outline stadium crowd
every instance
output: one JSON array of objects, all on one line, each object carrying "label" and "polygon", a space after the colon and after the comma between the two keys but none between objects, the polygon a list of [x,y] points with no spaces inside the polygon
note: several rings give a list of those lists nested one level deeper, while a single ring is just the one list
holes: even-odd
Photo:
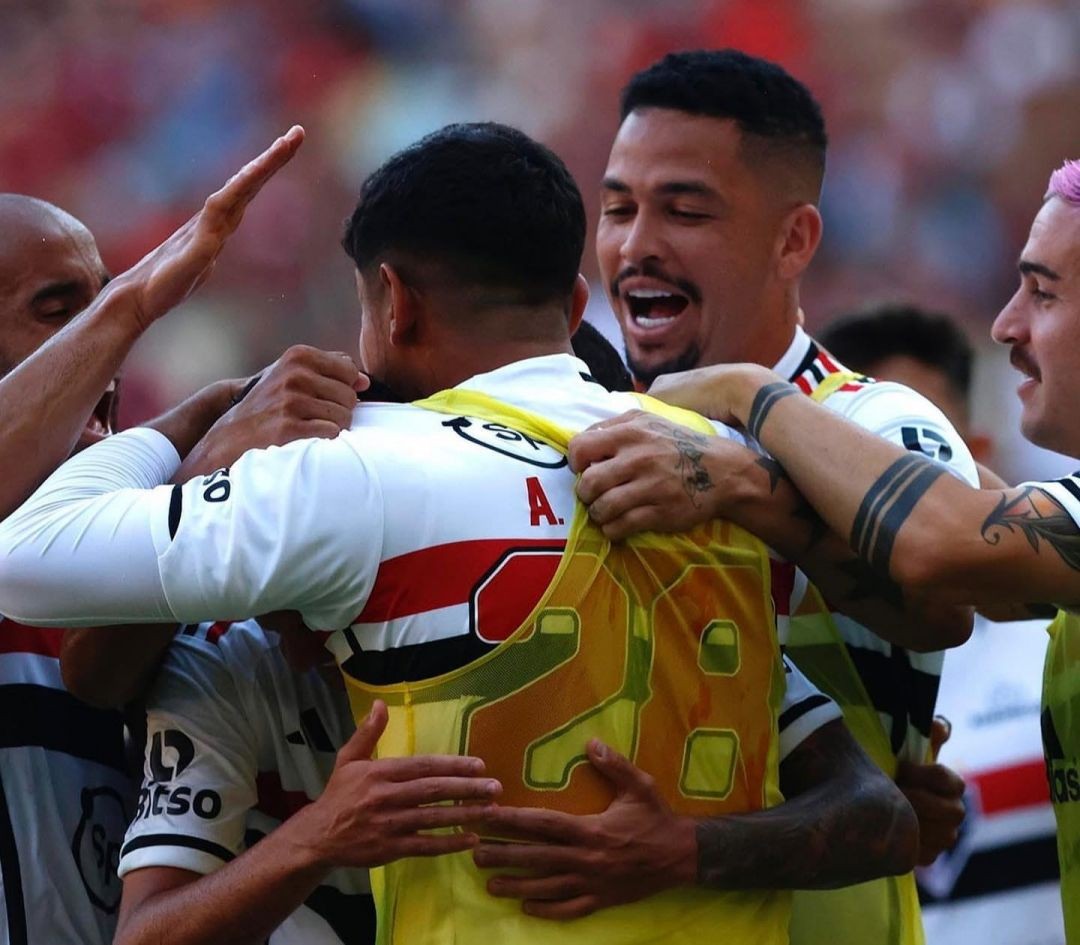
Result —
[{"label": "stadium crowd", "polygon": [[[537,138],[495,121],[441,124],[444,117],[505,118],[504,89],[469,84],[460,50],[475,42],[523,96],[553,68],[527,53],[549,21],[539,4],[444,6],[322,2],[300,18],[291,4],[137,4],[107,21],[85,10],[78,108],[63,83],[5,96],[6,134],[0,217],[0,698],[8,700],[0,756],[0,921],[8,942],[700,942],[1053,942],[1080,941],[1076,687],[1080,478],[1006,483],[971,415],[973,307],[1000,307],[992,332],[1025,378],[1019,392],[1023,436],[1068,457],[1080,456],[1071,395],[1080,279],[1080,168],[1049,135],[1020,140],[1075,68],[1065,8],[1034,4],[1021,24],[1006,5],[956,19],[943,34],[968,60],[898,65],[887,86],[847,98],[817,75],[800,26],[827,34],[830,16],[785,3],[786,30],[748,3],[684,4],[665,22],[594,0],[566,36],[565,65],[523,125]],[[448,101],[407,132],[350,140],[346,114],[408,109],[409,82],[442,82]],[[139,378],[144,336],[175,351],[205,351],[205,387],[180,400],[170,380]],[[282,115],[311,108],[317,119],[280,136],[182,222],[178,211]],[[849,129],[929,95],[929,123],[902,147]],[[866,306],[820,331],[835,297],[867,298],[911,281],[938,303]],[[1056,39],[1023,82],[997,64],[1018,29]],[[791,70],[734,48],[662,55],[688,32],[774,46]],[[207,304],[271,283],[290,323]],[[71,12],[16,9],[14,48],[26,53]],[[919,180],[941,154],[971,153],[970,179]],[[617,28],[619,49],[586,70],[574,51]],[[94,234],[77,218],[102,200],[132,210]],[[1012,170],[1039,164],[1042,198],[1022,207]],[[589,115],[613,115],[602,154],[574,131]],[[988,129],[975,73],[1012,103]],[[251,55],[258,31],[291,36],[284,59]],[[220,120],[220,149],[185,131],[185,115]],[[626,360],[583,317],[602,308]],[[246,235],[262,213],[281,236],[270,246]],[[129,389],[146,421],[117,433]],[[91,192],[68,170],[87,161],[101,171]],[[999,285],[1000,258],[1012,254],[1020,288]],[[191,299],[197,314],[180,334],[171,311]],[[1017,191],[991,205],[975,180]],[[188,38],[154,46],[147,23]]]}]

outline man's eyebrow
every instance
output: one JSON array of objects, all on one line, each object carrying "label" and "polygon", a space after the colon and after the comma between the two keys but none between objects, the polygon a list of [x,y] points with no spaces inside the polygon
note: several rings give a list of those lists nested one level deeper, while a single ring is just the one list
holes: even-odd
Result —
[{"label": "man's eyebrow", "polygon": [[[722,199],[720,195],[714,188],[702,181],[701,180],[676,180],[666,181],[655,186],[654,191],[665,196],[694,195]],[[606,190],[621,193],[630,193],[631,189],[629,185],[617,178],[609,176],[602,179],[602,188]]]},{"label": "man's eyebrow", "polygon": [[1061,275],[1043,264],[1024,260],[1019,260],[1017,267],[1021,275],[1025,275],[1032,274],[1041,275],[1050,280],[1056,281],[1061,279]]},{"label": "man's eyebrow", "polygon": [[695,195],[715,197],[719,196],[715,189],[701,181],[690,180],[684,181],[677,180],[663,183],[656,188],[658,192],[667,195]]}]

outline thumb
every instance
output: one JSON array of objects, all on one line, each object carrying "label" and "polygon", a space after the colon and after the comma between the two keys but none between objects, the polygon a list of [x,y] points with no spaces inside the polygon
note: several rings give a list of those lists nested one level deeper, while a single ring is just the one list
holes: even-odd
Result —
[{"label": "thumb", "polygon": [[948,740],[951,735],[951,722],[943,716],[938,715],[933,718],[930,734],[930,756],[931,760],[936,761],[941,748]]},{"label": "thumb", "polygon": [[655,793],[655,783],[651,776],[634,765],[625,757],[597,739],[591,739],[587,747],[588,756],[592,766],[613,785],[619,795],[630,793],[651,795]]},{"label": "thumb", "polygon": [[369,713],[358,726],[356,731],[338,752],[335,768],[350,762],[370,760],[377,744],[388,723],[388,713],[385,703],[381,700],[375,700]]}]

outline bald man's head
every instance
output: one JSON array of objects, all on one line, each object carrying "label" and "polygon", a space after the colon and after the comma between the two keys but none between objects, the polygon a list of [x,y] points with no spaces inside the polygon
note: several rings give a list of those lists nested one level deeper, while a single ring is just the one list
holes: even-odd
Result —
[{"label": "bald man's head", "polygon": [[14,194],[0,194],[0,376],[15,367],[89,304],[107,281],[107,274],[92,235],[84,225],[65,211],[37,198]]}]

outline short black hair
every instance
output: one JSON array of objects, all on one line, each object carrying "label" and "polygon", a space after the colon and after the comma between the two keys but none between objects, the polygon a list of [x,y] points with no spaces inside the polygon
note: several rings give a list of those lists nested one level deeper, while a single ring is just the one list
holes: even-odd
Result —
[{"label": "short black hair", "polygon": [[580,191],[565,165],[553,152],[516,129],[496,123],[468,123],[448,125],[391,157],[365,181],[356,207],[346,225],[342,246],[361,272],[391,258],[405,267],[409,261],[440,267],[440,276],[460,288],[495,290],[505,299],[518,304],[535,305],[570,296],[578,273],[586,234],[586,214]]},{"label": "short black hair", "polygon": [[575,355],[587,364],[591,378],[610,391],[634,391],[634,385],[632,377],[627,367],[617,350],[597,328],[590,323],[583,320],[571,338],[572,347]]},{"label": "short black hair", "polygon": [[848,367],[871,375],[875,366],[890,357],[905,356],[943,372],[952,388],[966,403],[971,389],[973,353],[971,345],[964,331],[947,315],[926,310],[911,304],[891,302],[876,305],[839,317],[816,336],[819,342]]},{"label": "short black hair", "polygon": [[669,109],[694,115],[733,120],[744,136],[765,148],[806,159],[818,174],[818,187],[824,172],[827,144],[827,134],[820,106],[808,89],[779,65],[734,49],[672,52],[633,76],[622,92],[620,120],[624,120],[632,111],[651,108]]}]

